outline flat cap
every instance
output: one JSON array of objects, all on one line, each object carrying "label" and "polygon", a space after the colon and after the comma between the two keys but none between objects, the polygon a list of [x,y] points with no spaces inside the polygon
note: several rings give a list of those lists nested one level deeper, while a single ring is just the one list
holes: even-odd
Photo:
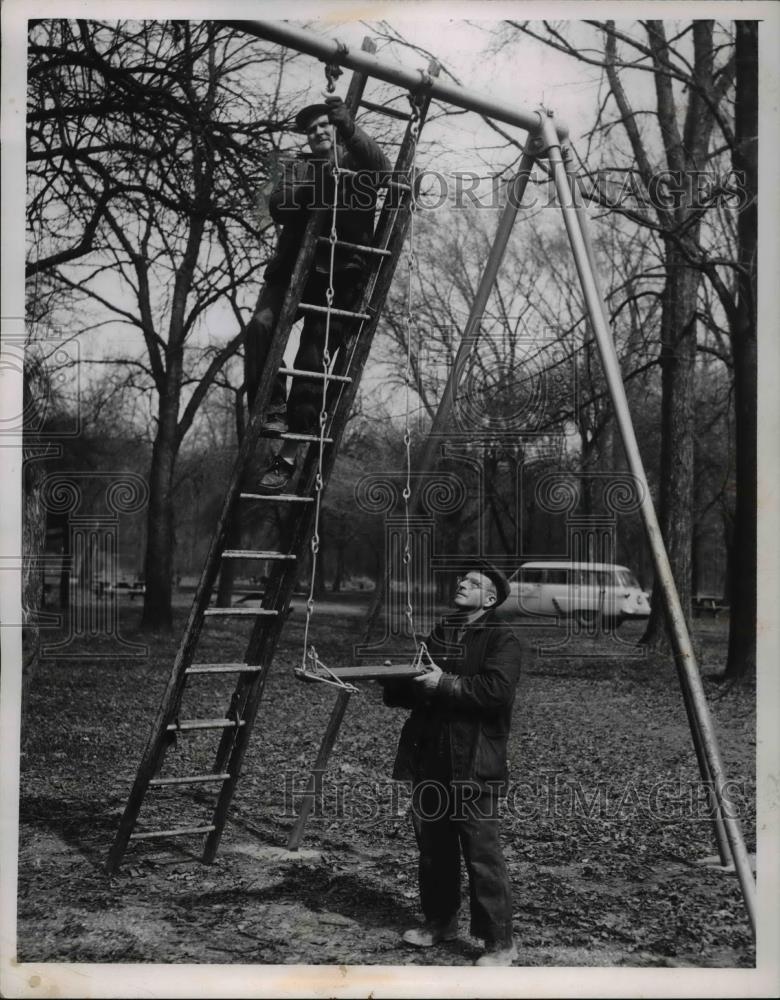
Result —
[{"label": "flat cap", "polygon": [[490,579],[496,588],[497,596],[496,606],[503,604],[509,596],[511,591],[510,585],[504,574],[489,562],[487,560],[475,557],[468,557],[462,562],[461,567],[463,572],[474,571],[478,572]]},{"label": "flat cap", "polygon": [[328,105],[321,103],[315,103],[306,106],[297,113],[295,119],[295,125],[298,132],[305,133],[309,125],[314,119],[323,115],[327,115],[329,111]]}]

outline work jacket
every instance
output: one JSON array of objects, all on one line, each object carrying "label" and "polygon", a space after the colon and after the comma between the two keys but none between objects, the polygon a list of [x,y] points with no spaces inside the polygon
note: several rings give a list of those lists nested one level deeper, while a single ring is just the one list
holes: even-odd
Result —
[{"label": "work jacket", "polygon": [[[275,254],[266,267],[265,280],[272,283],[286,283],[292,273],[311,208],[333,208],[335,182],[332,160],[305,153],[284,165],[281,178],[269,197],[269,211],[274,221],[283,226]],[[371,245],[373,236],[378,184],[390,173],[390,165],[380,146],[356,126],[350,139],[340,140],[337,149],[339,167],[358,173],[341,175],[338,184],[336,227],[338,240],[361,245]],[[337,246],[333,268],[338,272],[347,269],[361,270],[365,269],[365,257],[358,252]],[[328,273],[330,264],[330,244],[320,242],[315,255],[315,266],[318,271]]]},{"label": "work jacket", "polygon": [[494,613],[489,611],[461,631],[456,617],[445,619],[435,627],[426,644],[432,659],[444,672],[435,690],[428,694],[410,678],[385,683],[384,700],[388,706],[411,708],[412,712],[402,729],[392,775],[394,779],[416,782],[432,778],[473,782],[501,793],[505,791],[508,780],[507,745],[513,704],[520,673],[523,648],[514,633],[502,623],[497,623]]}]

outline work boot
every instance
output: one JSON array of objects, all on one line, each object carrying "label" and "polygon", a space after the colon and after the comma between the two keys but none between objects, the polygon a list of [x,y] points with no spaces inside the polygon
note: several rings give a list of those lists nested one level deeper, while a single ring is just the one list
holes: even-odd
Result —
[{"label": "work boot", "polygon": [[458,921],[457,915],[448,921],[428,921],[422,927],[409,929],[402,936],[403,943],[419,948],[429,948],[442,941],[454,940],[458,935]]},{"label": "work boot", "polygon": [[494,966],[498,967],[511,966],[518,956],[518,950],[513,940],[510,944],[504,945],[486,942],[486,948],[483,954],[473,963],[477,966]]},{"label": "work boot", "polygon": [[261,479],[258,488],[259,492],[266,494],[273,494],[280,493],[289,483],[295,471],[295,462],[289,462],[277,454],[271,462]]},{"label": "work boot", "polygon": [[275,411],[267,413],[263,420],[261,426],[261,431],[265,434],[281,435],[288,432],[288,425],[286,411]]}]

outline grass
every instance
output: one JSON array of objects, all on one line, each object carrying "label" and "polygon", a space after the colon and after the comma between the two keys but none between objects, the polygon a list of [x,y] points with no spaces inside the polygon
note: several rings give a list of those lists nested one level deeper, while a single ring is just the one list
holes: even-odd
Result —
[{"label": "grass", "polygon": [[[416,856],[401,789],[388,779],[404,713],[384,708],[376,685],[367,684],[353,697],[328,769],[320,807],[309,822],[302,852],[290,857],[283,847],[334,699],[333,689],[295,681],[304,616],[293,613],[275,659],[229,820],[215,864],[201,865],[198,839],[132,845],[118,874],[108,878],[103,866],[168,675],[186,610],[179,610],[173,636],[143,636],[134,629],[140,608],[123,606],[122,637],[149,646],[146,656],[113,660],[117,639],[79,640],[66,649],[74,658],[44,657],[31,682],[23,729],[19,871],[18,952],[23,961],[386,964],[470,964],[479,950],[468,934],[423,956],[399,946],[398,932],[417,919]],[[627,644],[582,638],[545,656],[528,651],[516,703],[509,757],[512,782],[503,824],[508,866],[513,884],[520,965],[753,966],[753,945],[736,877],[698,864],[715,849],[674,667],[669,661],[636,648],[642,626],[626,626],[619,635]],[[727,624],[701,620],[696,630],[705,684],[748,848],[755,843],[755,691],[739,686],[722,699],[712,678],[723,669]],[[149,793],[140,824],[208,822],[213,793],[192,789]],[[313,638],[325,662],[345,662],[360,634],[361,620],[336,609],[313,620]],[[182,716],[221,715],[229,700],[230,680],[193,677]],[[210,770],[214,736],[182,736],[166,760],[166,774]],[[226,624],[210,626],[198,659],[241,657],[245,638]],[[535,630],[535,644],[550,647],[564,636],[561,629]]]}]

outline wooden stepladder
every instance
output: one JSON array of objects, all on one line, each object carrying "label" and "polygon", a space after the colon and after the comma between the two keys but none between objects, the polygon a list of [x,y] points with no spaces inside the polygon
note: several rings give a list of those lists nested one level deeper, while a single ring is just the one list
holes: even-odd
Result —
[{"label": "wooden stepladder", "polygon": [[[278,640],[281,635],[298,574],[298,564],[314,531],[315,489],[323,489],[330,476],[368,353],[404,244],[413,198],[415,144],[431,100],[424,85],[415,96],[412,115],[361,100],[368,76],[354,72],[344,102],[354,115],[362,107],[408,122],[379,216],[372,245],[358,248],[369,260],[361,301],[354,312],[339,311],[339,318],[352,327],[328,375],[306,372],[306,378],[326,379],[339,389],[330,410],[321,453],[321,436],[287,433],[280,437],[308,445],[295,494],[264,495],[241,491],[241,483],[262,436],[261,422],[276,376],[303,374],[283,366],[283,356],[297,313],[324,308],[301,300],[319,241],[325,240],[332,213],[329,209],[314,210],[308,222],[240,447],[177,654],[105,867],[116,872],[130,843],[152,839],[204,835],[203,861],[210,862],[216,855]],[[198,824],[171,823],[152,830],[137,823],[148,793],[180,787],[216,788],[211,814]],[[271,560],[273,567],[259,608],[210,606],[221,566],[224,560]],[[229,548],[227,542],[238,504],[281,505],[280,547],[274,551]],[[211,620],[252,620],[252,627],[243,661],[214,663],[195,660],[203,628]],[[237,678],[227,709],[210,717],[186,719],[179,717],[187,681],[195,675]],[[184,775],[166,776],[163,772],[166,750],[172,738],[219,733],[209,768]],[[372,53],[376,48],[368,38],[362,48]],[[432,63],[428,74],[435,77],[439,68]]]}]

